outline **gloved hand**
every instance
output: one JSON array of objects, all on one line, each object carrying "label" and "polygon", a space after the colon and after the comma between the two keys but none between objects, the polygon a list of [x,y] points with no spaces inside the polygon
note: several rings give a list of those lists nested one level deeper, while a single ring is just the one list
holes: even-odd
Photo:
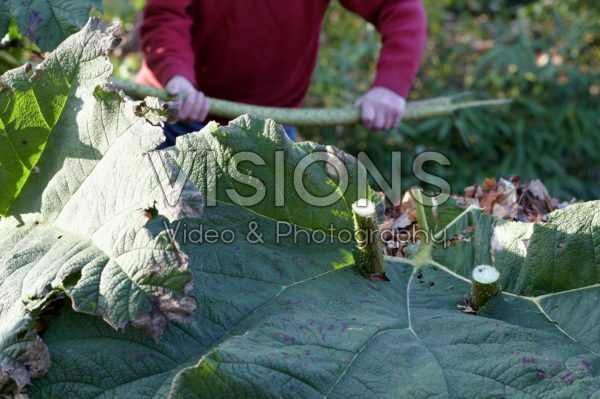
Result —
[{"label": "gloved hand", "polygon": [[406,100],[402,97],[389,89],[382,87],[374,87],[357,100],[355,105],[361,108],[362,120],[365,127],[375,130],[389,130],[398,126],[404,114],[406,106]]},{"label": "gloved hand", "polygon": [[185,94],[185,99],[179,102],[179,119],[183,121],[190,121],[203,122],[207,117],[210,109],[210,105],[206,97],[202,92],[197,90],[191,82],[184,77],[176,75],[170,79],[165,88],[171,95]]}]

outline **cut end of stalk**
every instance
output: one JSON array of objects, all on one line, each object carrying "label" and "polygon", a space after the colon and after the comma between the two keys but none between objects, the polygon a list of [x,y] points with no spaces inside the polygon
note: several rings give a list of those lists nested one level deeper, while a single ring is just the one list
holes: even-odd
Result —
[{"label": "cut end of stalk", "polygon": [[376,213],[376,206],[374,202],[367,199],[360,199],[353,204],[352,207],[353,212],[362,217],[368,217]]},{"label": "cut end of stalk", "polygon": [[495,267],[488,265],[480,265],[475,267],[472,273],[472,286],[470,302],[471,307],[476,310],[484,306],[487,302],[500,293],[500,273]]},{"label": "cut end of stalk", "polygon": [[500,275],[499,271],[495,267],[488,265],[481,265],[474,268],[472,275],[473,280],[481,284],[492,284],[498,282]]},{"label": "cut end of stalk", "polygon": [[376,211],[376,207],[375,203],[367,199],[360,199],[352,205],[354,224],[355,229],[354,233],[356,244],[356,249],[354,253],[355,259],[357,263],[360,267],[364,275],[368,276],[372,279],[374,275],[384,276],[385,272],[385,266],[383,256],[383,252],[379,235],[379,227],[377,223]]}]

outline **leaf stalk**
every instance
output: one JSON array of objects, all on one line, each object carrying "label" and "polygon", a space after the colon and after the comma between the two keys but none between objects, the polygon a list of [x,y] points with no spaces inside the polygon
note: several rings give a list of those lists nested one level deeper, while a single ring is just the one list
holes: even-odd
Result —
[{"label": "leaf stalk", "polygon": [[385,267],[382,247],[380,239],[376,213],[376,207],[375,203],[369,200],[363,199],[356,202],[352,205],[352,209],[354,221],[356,246],[355,255],[355,259],[361,270],[365,275],[370,276],[377,275],[382,277],[385,273]]},{"label": "leaf stalk", "polygon": [[[299,126],[315,126],[356,125],[361,123],[361,110],[356,107],[334,108],[287,108],[258,106],[212,98],[208,98],[210,105],[210,114],[215,117],[231,120],[245,114],[249,114],[265,119],[270,118],[281,124]],[[436,117],[446,116],[459,109],[478,107],[497,106],[507,104],[512,100],[497,99],[493,100],[457,101],[458,96],[451,96],[410,102],[407,105],[403,121],[419,120]],[[151,87],[114,77],[112,81],[114,86],[120,89],[126,94],[134,98],[142,99],[146,97],[156,97],[165,101],[170,101],[178,99],[161,88]]]}]

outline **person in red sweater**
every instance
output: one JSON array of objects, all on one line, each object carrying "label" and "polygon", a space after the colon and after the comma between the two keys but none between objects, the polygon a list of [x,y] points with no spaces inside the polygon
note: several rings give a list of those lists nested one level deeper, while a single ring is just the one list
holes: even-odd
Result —
[{"label": "person in red sweater", "polygon": [[[186,121],[204,121],[211,110],[206,97],[210,96],[257,105],[288,107],[299,107],[307,93],[316,64],[322,21],[330,0],[148,0],[144,12],[141,33],[142,48],[146,58],[137,78],[142,83],[165,88],[172,94],[186,94],[178,112],[180,119]],[[369,129],[386,130],[398,126],[405,110],[407,95],[418,70],[426,40],[426,21],[424,8],[420,0],[339,0],[342,5],[375,25],[381,35],[383,43],[375,78],[370,90],[355,103],[361,108],[363,124]]]}]

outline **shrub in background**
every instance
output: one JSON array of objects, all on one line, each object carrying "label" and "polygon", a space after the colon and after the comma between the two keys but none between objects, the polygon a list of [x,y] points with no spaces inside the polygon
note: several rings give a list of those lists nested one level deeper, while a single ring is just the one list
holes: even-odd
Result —
[{"label": "shrub in background", "polygon": [[[600,180],[600,121],[599,90],[600,28],[596,22],[600,16],[590,1],[496,1],[492,2],[430,1],[425,2],[428,10],[430,35],[427,52],[411,98],[420,99],[470,90],[492,97],[511,97],[516,103],[502,109],[480,109],[459,111],[450,117],[405,124],[393,132],[373,133],[361,128],[325,128],[303,129],[301,133],[305,138],[334,144],[350,152],[364,151],[384,170],[390,171],[390,149],[403,151],[402,173],[405,187],[415,183],[411,167],[415,155],[427,150],[443,152],[450,160],[453,166],[436,169],[437,173],[450,181],[455,191],[489,176],[517,174],[525,179],[538,178],[543,180],[552,194],[563,199],[600,197],[600,187],[594,183]],[[348,104],[367,88],[372,77],[379,47],[376,31],[335,4],[327,16],[321,56],[307,103],[313,106],[336,106]]]},{"label": "shrub in background", "polygon": [[[486,177],[518,174],[525,180],[541,178],[552,194],[561,199],[587,199],[600,197],[600,160],[600,108],[599,104],[600,12],[593,0],[496,0],[484,2],[473,0],[424,0],[428,11],[430,37],[425,59],[410,99],[421,99],[470,91],[489,97],[509,97],[516,100],[512,105],[500,108],[463,110],[448,117],[404,124],[392,132],[372,133],[361,127],[318,127],[300,130],[303,138],[338,146],[351,154],[364,150],[381,170],[391,175],[391,151],[403,151],[402,175],[404,189],[416,183],[411,167],[414,156],[424,151],[440,151],[448,157],[453,166],[432,168],[450,182],[455,192]],[[376,30],[357,16],[351,14],[334,1],[326,17],[320,56],[306,106],[347,106],[368,88],[373,76],[380,45]],[[121,18],[125,42],[112,57],[116,75],[131,79],[141,64],[135,30],[144,0],[104,0],[104,14],[107,19]],[[35,45],[22,36],[13,24],[9,33],[0,44],[0,73],[31,58],[41,61]]]}]

